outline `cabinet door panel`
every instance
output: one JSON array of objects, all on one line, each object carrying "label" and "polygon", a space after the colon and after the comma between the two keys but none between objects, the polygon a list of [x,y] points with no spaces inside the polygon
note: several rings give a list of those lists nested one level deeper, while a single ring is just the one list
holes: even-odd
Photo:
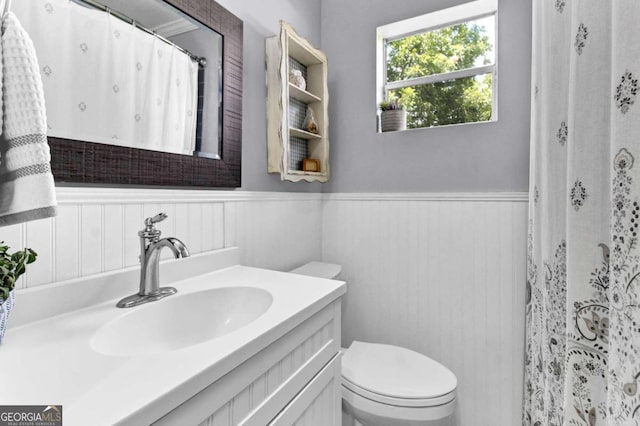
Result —
[{"label": "cabinet door panel", "polygon": [[341,398],[340,393],[341,365],[340,354],[335,356],[289,404],[269,425],[274,426],[326,426],[330,425],[339,426],[341,422]]},{"label": "cabinet door panel", "polygon": [[207,387],[190,399],[154,423],[155,426],[185,424],[232,426],[263,426],[273,419],[340,351],[340,300],[336,300],[300,324],[283,336]]}]

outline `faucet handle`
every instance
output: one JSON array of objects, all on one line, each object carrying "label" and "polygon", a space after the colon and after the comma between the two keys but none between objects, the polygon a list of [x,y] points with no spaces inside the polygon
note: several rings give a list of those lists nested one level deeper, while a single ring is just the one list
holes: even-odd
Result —
[{"label": "faucet handle", "polygon": [[168,216],[166,213],[162,212],[154,216],[146,218],[144,222],[145,228],[138,233],[141,238],[145,238],[149,239],[153,241],[158,241],[161,231],[155,228],[154,224],[165,220]]},{"label": "faucet handle", "polygon": [[168,216],[166,213],[162,212],[154,216],[145,219],[145,224],[148,228],[148,226],[153,226],[154,223],[157,223],[162,221],[166,219]]}]

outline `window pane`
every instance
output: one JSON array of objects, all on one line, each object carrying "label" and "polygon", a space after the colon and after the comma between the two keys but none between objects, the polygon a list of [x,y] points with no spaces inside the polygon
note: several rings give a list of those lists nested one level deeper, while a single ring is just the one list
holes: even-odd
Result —
[{"label": "window pane", "polygon": [[386,45],[387,65],[387,82],[390,82],[460,70],[477,66],[493,64],[495,60],[494,48],[495,42],[495,16],[487,17],[415,35],[392,41],[387,41]]},{"label": "window pane", "polygon": [[389,98],[400,98],[407,111],[407,128],[419,128],[473,122],[490,121],[492,112],[492,73],[425,85],[412,86],[389,91]]}]

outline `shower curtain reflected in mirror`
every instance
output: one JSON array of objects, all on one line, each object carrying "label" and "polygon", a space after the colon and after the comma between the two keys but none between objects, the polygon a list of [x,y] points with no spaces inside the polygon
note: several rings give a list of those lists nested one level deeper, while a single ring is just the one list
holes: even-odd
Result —
[{"label": "shower curtain reflected in mirror", "polygon": [[640,102],[637,98],[640,70],[640,2],[628,0],[607,1],[550,0],[533,2],[532,117],[527,289],[524,424],[540,426],[581,425],[640,425],[640,253],[638,224],[640,220]]},{"label": "shower curtain reflected in mirror", "polygon": [[101,10],[86,7],[69,0],[22,0],[13,2],[12,8],[33,40],[41,70],[48,120],[48,136],[166,152],[192,155],[195,145],[198,92],[198,65],[184,53],[154,36]]}]

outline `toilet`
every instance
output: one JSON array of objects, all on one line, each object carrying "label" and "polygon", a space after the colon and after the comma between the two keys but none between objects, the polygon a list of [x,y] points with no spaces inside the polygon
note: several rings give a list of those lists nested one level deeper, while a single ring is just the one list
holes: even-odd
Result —
[{"label": "toilet", "polygon": [[[457,380],[455,375],[444,366],[422,354],[399,346],[354,341],[348,349],[343,349],[342,368],[342,380],[343,426],[447,426],[452,424],[455,409]],[[337,277],[341,270],[340,265],[317,262],[311,262],[289,272],[331,279]]]}]

